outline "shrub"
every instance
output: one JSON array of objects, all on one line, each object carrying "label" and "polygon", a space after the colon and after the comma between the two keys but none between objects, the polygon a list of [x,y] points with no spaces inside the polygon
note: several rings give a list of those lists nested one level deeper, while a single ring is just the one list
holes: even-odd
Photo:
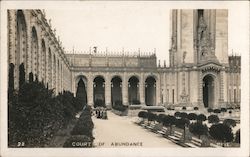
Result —
[{"label": "shrub", "polygon": [[197,115],[194,113],[189,113],[187,117],[189,120],[196,120],[197,119]]},{"label": "shrub", "polygon": [[166,115],[165,117],[164,115],[163,121],[163,125],[166,126],[171,126],[175,124],[176,118],[174,116]]},{"label": "shrub", "polygon": [[197,117],[197,121],[198,121],[202,122],[207,120],[207,117],[203,114],[199,114]]},{"label": "shrub", "polygon": [[29,81],[30,83],[34,81],[34,77],[32,72],[30,72],[29,75]]},{"label": "shrub", "polygon": [[230,114],[232,114],[232,111],[230,110],[227,112]]},{"label": "shrub", "polygon": [[124,105],[123,106],[122,101],[118,100],[115,102],[115,106],[114,104],[113,109],[123,112],[127,110],[128,108],[129,107]]},{"label": "shrub", "polygon": [[219,109],[216,109],[212,112],[219,114],[217,113],[221,113],[221,110]]},{"label": "shrub", "polygon": [[64,147],[72,148],[75,147],[93,147],[93,139],[87,136],[78,135],[74,135],[67,139],[63,146]]},{"label": "shrub", "polygon": [[95,109],[97,107],[106,107],[106,106],[103,100],[101,99],[96,99],[94,105]]},{"label": "shrub", "polygon": [[163,120],[166,115],[164,114],[159,114],[157,117],[157,122],[162,123],[163,123]]},{"label": "shrub", "polygon": [[226,142],[231,142],[233,139],[233,135],[232,130],[229,126],[222,124],[215,124],[211,126],[209,130],[209,133],[214,139],[223,143]]},{"label": "shrub", "polygon": [[218,123],[220,121],[217,115],[211,115],[209,116],[208,117],[208,122],[211,123]]},{"label": "shrub", "polygon": [[181,112],[180,115],[181,118],[187,118],[188,116],[188,114],[184,112]]},{"label": "shrub", "polygon": [[206,125],[204,124],[199,123],[195,122],[197,123],[191,123],[189,126],[189,131],[195,135],[196,135],[200,138],[201,135],[207,135],[208,129]]},{"label": "shrub", "polygon": [[90,114],[89,110],[84,110],[81,115],[77,123],[71,132],[71,135],[85,135],[91,138],[93,138],[93,134],[92,133],[94,126],[93,122],[91,118],[91,112]]},{"label": "shrub", "polygon": [[229,107],[226,109],[233,110],[233,107]]},{"label": "shrub", "polygon": [[179,113],[178,111],[174,113],[175,118],[176,117],[180,117],[180,111]]},{"label": "shrub", "polygon": [[22,86],[25,82],[25,70],[23,62],[19,67],[19,86]]},{"label": "shrub", "polygon": [[194,110],[199,110],[199,108],[198,107],[194,107]]},{"label": "shrub", "polygon": [[176,119],[175,124],[176,127],[183,129],[185,128],[186,125],[187,127],[190,123],[190,121],[189,120],[185,118],[180,118],[182,119]]},{"label": "shrub", "polygon": [[240,129],[236,131],[235,141],[236,143],[240,143]]},{"label": "shrub", "polygon": [[209,108],[207,109],[208,113],[214,112],[213,111],[213,109]]},{"label": "shrub", "polygon": [[186,109],[185,105],[183,108],[182,106],[182,110],[186,110]]},{"label": "shrub", "polygon": [[149,112],[148,113],[148,121],[155,121],[157,119],[157,115],[153,113]]},{"label": "shrub", "polygon": [[133,105],[137,105],[141,104],[139,100],[135,99],[133,99],[132,102]]},{"label": "shrub", "polygon": [[236,121],[232,119],[225,119],[223,122],[223,124],[228,126],[231,127],[235,127],[236,125]]},{"label": "shrub", "polygon": [[14,91],[14,65],[15,64],[11,63],[9,65],[9,69],[8,80],[9,78],[8,85],[8,90],[12,92]]},{"label": "shrub", "polygon": [[225,108],[221,108],[221,112],[224,114],[226,111],[227,113],[227,109]]},{"label": "shrub", "polygon": [[143,119],[147,118],[147,112],[143,111],[141,111],[138,113],[138,117],[143,118]]}]

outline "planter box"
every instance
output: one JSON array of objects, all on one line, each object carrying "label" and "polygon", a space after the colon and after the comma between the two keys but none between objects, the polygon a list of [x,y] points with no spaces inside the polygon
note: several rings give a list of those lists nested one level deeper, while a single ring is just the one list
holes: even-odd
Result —
[{"label": "planter box", "polygon": [[112,109],[112,112],[116,114],[116,115],[123,116],[127,116],[128,114],[128,110],[124,111],[124,112]]},{"label": "planter box", "polygon": [[153,112],[165,112],[165,107],[161,106],[142,106],[141,110],[142,109],[143,110],[147,110],[148,112],[152,111]]}]

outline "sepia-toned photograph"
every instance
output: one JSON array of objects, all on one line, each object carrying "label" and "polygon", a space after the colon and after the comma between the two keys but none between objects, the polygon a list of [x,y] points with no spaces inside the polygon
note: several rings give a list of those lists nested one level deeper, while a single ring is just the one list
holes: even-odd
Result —
[{"label": "sepia-toned photograph", "polygon": [[[157,156],[177,155],[179,149],[183,152],[188,151],[186,155],[192,155],[192,151],[198,151],[193,156],[203,156],[200,150],[211,151],[206,156],[230,155],[249,156],[249,88],[249,20],[248,16],[249,2],[238,3],[225,1],[215,5],[211,2],[206,4],[190,2],[190,7],[185,6],[188,2],[177,3],[171,2],[134,2],[130,1],[110,2],[92,2],[88,1],[68,2],[55,1],[31,4],[5,0],[2,4],[1,13],[1,33],[5,42],[1,39],[1,77],[5,83],[1,83],[1,153],[4,157],[9,155],[18,156],[18,152],[27,151],[35,148],[45,152],[50,147],[58,155],[73,148],[84,152],[88,156],[102,156],[106,154],[93,154],[99,150],[107,150],[109,156],[113,149],[116,156],[125,156],[120,153],[128,149],[128,156],[140,156],[145,155],[152,156],[153,151],[147,155],[147,149],[156,148],[161,148]],[[170,154],[159,153],[174,148]],[[133,154],[133,150],[143,152]],[[242,8],[242,12],[238,9],[237,5]],[[47,152],[46,156],[52,155]]]}]

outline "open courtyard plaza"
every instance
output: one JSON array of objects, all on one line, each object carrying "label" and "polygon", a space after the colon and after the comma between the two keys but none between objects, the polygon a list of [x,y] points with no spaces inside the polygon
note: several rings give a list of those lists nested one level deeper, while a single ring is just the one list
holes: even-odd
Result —
[{"label": "open courtyard plaza", "polygon": [[134,118],[126,116],[119,116],[109,111],[108,112],[108,118],[107,120],[103,119],[97,119],[94,115],[92,118],[95,126],[94,129],[94,133],[93,133],[95,138],[94,142],[96,147],[102,147],[106,148],[111,147],[132,147],[136,148],[147,147],[173,147],[177,148],[182,146],[178,145],[165,138],[158,134],[156,134],[137,125],[133,122]]},{"label": "open courtyard plaza", "polygon": [[[95,138],[94,142],[94,146],[97,147],[111,148],[114,147],[133,147],[137,148],[142,147],[169,147],[169,148],[173,147],[177,148],[182,146],[187,147],[178,143],[174,142],[168,138],[165,138],[160,132],[156,133],[151,130],[136,124],[140,119],[135,113],[127,116],[119,116],[115,114],[111,111],[107,111],[107,119],[97,118],[96,115],[92,117],[94,123],[94,127],[93,134]],[[233,114],[229,114],[225,113],[218,115],[221,120],[232,118],[238,121],[240,113],[236,110]],[[189,113],[201,114],[202,113],[208,115],[206,116],[212,115],[204,110],[200,111],[185,111]],[[240,123],[236,123],[236,125],[232,129],[233,134],[236,134],[236,132],[240,127]],[[174,115],[174,113],[179,111],[166,111],[165,114],[168,115]],[[207,120],[203,123],[209,127],[213,124],[210,124]]]}]

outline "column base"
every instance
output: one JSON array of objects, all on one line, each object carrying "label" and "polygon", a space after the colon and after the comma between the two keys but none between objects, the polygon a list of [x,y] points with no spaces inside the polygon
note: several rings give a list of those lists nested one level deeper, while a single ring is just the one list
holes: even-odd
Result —
[{"label": "column base", "polygon": [[111,103],[106,103],[106,107],[109,111],[110,109],[111,111],[112,107]]}]

